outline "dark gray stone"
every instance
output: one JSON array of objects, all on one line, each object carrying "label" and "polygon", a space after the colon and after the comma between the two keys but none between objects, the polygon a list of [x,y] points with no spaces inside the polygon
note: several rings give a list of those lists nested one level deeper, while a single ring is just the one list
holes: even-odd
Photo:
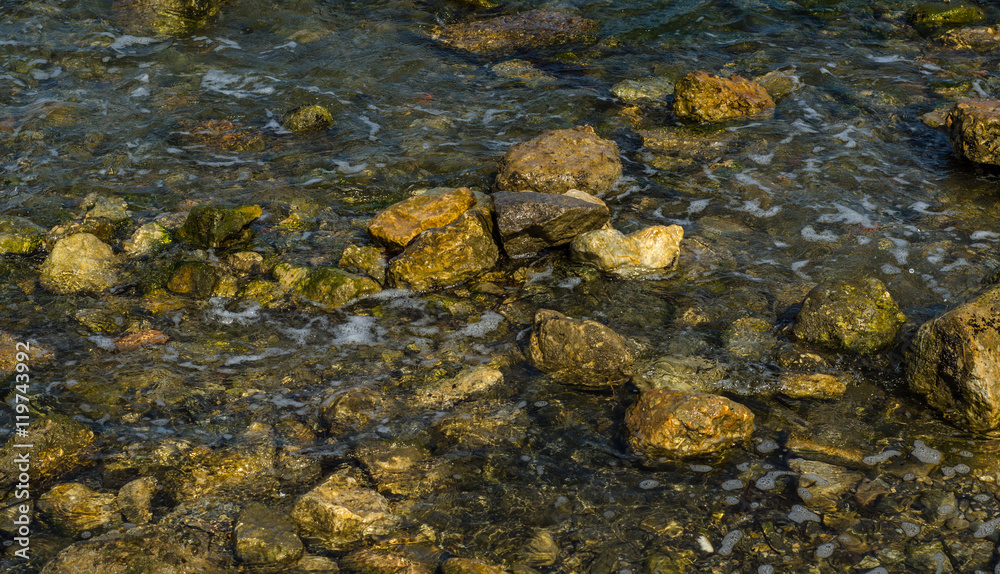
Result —
[{"label": "dark gray stone", "polygon": [[517,257],[534,253],[547,248],[567,244],[578,234],[600,228],[609,220],[610,212],[605,205],[569,196],[534,192],[498,192],[493,195],[497,226],[505,250],[510,257]]}]

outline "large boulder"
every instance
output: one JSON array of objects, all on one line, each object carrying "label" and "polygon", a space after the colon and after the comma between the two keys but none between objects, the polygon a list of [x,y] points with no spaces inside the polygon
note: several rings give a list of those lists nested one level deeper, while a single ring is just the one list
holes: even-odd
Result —
[{"label": "large boulder", "polygon": [[443,227],[453,222],[470,208],[476,204],[476,196],[467,188],[460,188],[437,194],[427,194],[411,197],[393,205],[376,215],[366,229],[377,240],[390,249],[399,250],[404,248],[419,234],[429,229]]},{"label": "large boulder", "polygon": [[534,366],[567,384],[593,388],[605,388],[612,384],[624,382],[631,377],[635,355],[626,339],[608,327],[594,321],[569,318],[556,311],[543,309],[536,312],[529,345],[529,356]]},{"label": "large boulder", "polygon": [[686,121],[707,122],[724,121],[739,118],[751,118],[766,117],[773,113],[775,106],[773,99],[759,84],[737,75],[725,78],[700,70],[688,74],[676,84],[673,109],[678,118]]},{"label": "large boulder", "polygon": [[111,7],[114,20],[130,32],[142,34],[167,35],[180,35],[202,27],[221,10],[225,0],[113,0]]},{"label": "large boulder", "polygon": [[609,190],[622,174],[622,167],[616,142],[600,138],[588,124],[569,129],[551,130],[531,140],[512,146],[501,160],[495,186],[498,191],[529,191],[561,194],[575,188],[600,198]]},{"label": "large boulder", "polygon": [[891,345],[906,319],[884,284],[876,278],[866,278],[860,280],[818,285],[807,296],[795,320],[794,335],[799,339],[837,350],[865,354],[873,353]]},{"label": "large boulder", "polygon": [[569,195],[529,192],[498,192],[493,195],[496,217],[497,229],[506,252],[511,257],[515,257],[532,254],[547,248],[566,244],[581,233],[601,228],[610,219],[610,211],[604,203],[594,198],[589,200]]},{"label": "large boulder", "polygon": [[119,273],[116,259],[111,248],[95,236],[88,233],[79,233],[59,240],[41,267],[41,285],[46,289],[55,293],[66,294],[85,292],[100,292],[114,285],[118,281]]},{"label": "large boulder", "polygon": [[382,288],[371,278],[354,275],[338,268],[328,267],[312,268],[282,263],[274,267],[272,272],[275,279],[283,286],[289,288],[298,296],[324,309],[329,310],[340,306],[355,298],[379,292]]},{"label": "large boulder", "polygon": [[229,247],[247,243],[252,239],[253,232],[247,227],[262,215],[262,209],[257,205],[249,205],[230,209],[220,208],[212,206],[199,206],[192,209],[185,222],[176,232],[176,238],[191,243],[198,247],[207,248]]},{"label": "large boulder", "polygon": [[945,413],[945,417],[959,426],[972,431],[986,431],[1000,427],[1000,286],[992,286],[976,297],[952,309],[921,326],[907,351],[905,365],[910,389],[923,396],[932,407]]},{"label": "large boulder", "polygon": [[541,10],[533,10],[519,14],[501,16],[490,19],[448,25],[436,26],[431,33],[432,38],[448,47],[465,51],[484,54],[500,54],[514,51],[590,41],[600,27],[596,21],[570,14]]},{"label": "large boulder", "polygon": [[465,212],[453,222],[443,227],[427,230],[416,237],[404,252],[390,262],[386,280],[392,286],[419,291],[424,291],[452,286],[477,276],[493,268],[499,257],[499,250],[493,238],[491,217],[486,209],[474,208]]},{"label": "large boulder", "polygon": [[954,152],[958,157],[978,163],[1000,165],[1000,101],[981,99],[967,99],[958,101],[945,117],[945,126]]},{"label": "large boulder", "polygon": [[671,267],[676,263],[680,248],[680,242],[683,237],[683,228],[678,225],[663,226],[659,225],[645,228],[627,235],[613,229],[601,229],[580,234],[571,241],[571,252],[575,259],[595,266],[602,270],[619,274],[628,274]]},{"label": "large boulder", "polygon": [[674,460],[716,453],[749,439],[754,429],[754,415],[747,407],[721,396],[703,393],[689,393],[666,390],[645,390],[627,411],[625,419],[628,435],[628,442],[635,452],[647,457]]}]

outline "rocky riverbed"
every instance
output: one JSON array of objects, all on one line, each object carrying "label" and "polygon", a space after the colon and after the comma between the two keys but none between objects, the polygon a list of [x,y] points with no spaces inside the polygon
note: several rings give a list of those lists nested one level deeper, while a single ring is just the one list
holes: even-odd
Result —
[{"label": "rocky riverbed", "polygon": [[1000,117],[999,10],[987,3],[825,2],[680,2],[620,5],[459,2],[337,4],[307,1],[269,8],[247,1],[50,1],[16,4],[2,15],[0,99],[0,368],[5,378],[0,455],[0,568],[13,573],[360,572],[667,574],[677,572],[996,572],[1000,537],[1000,194],[996,190]]}]

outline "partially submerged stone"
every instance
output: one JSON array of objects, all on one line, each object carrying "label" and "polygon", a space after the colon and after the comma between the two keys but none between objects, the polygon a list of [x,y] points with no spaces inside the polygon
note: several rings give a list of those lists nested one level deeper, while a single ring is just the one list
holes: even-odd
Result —
[{"label": "partially submerged stone", "polygon": [[154,476],[146,476],[131,481],[121,487],[117,495],[117,504],[123,518],[128,522],[136,524],[147,524],[152,518],[152,501],[157,491],[158,481]]},{"label": "partially submerged stone", "polygon": [[752,81],[737,75],[725,78],[700,70],[689,74],[676,84],[673,108],[678,118],[688,121],[705,122],[714,122],[742,118],[756,118],[770,116],[775,108],[774,101],[764,88]]},{"label": "partially submerged stone", "polygon": [[90,194],[85,200],[85,204],[89,205],[85,218],[91,219],[98,218],[106,219],[114,223],[120,223],[129,219],[130,215],[127,202],[119,198],[110,198],[94,194]]},{"label": "partially submerged stone", "polygon": [[437,567],[436,563],[425,561],[406,554],[379,549],[371,548],[354,551],[343,558],[339,563],[341,570],[350,574],[433,574]]},{"label": "partially submerged stone", "polygon": [[210,297],[216,284],[218,277],[213,267],[207,263],[199,261],[180,262],[175,268],[166,286],[171,292],[184,295],[188,295],[197,299],[206,299]]},{"label": "partially submerged stone", "polygon": [[363,246],[349,245],[343,252],[338,264],[341,268],[352,272],[363,273],[380,284],[384,284],[386,271],[388,265],[382,250],[372,246]]},{"label": "partially submerged stone", "polygon": [[322,130],[331,126],[333,121],[333,117],[330,111],[325,107],[321,105],[309,105],[296,108],[286,113],[282,120],[282,124],[286,129],[297,133]]},{"label": "partially submerged stone", "polygon": [[667,268],[675,265],[679,254],[681,240],[683,236],[683,228],[677,225],[663,226],[658,225],[645,228],[627,235],[613,229],[601,229],[580,234],[571,241],[571,251],[575,259],[595,266],[604,271],[627,275],[633,273]]},{"label": "partially submerged stone", "polygon": [[476,196],[467,188],[458,188],[441,194],[425,194],[412,197],[395,204],[376,215],[368,226],[368,232],[377,240],[388,248],[398,250],[406,247],[413,239],[426,230],[443,227],[455,221],[470,208],[476,204]]},{"label": "partially submerged stone", "polygon": [[0,216],[0,254],[7,254],[28,255],[40,250],[44,245],[46,234],[46,230],[27,219],[15,216]]},{"label": "partially submerged stone", "polygon": [[178,35],[198,29],[206,25],[210,19],[218,14],[226,0],[114,0],[111,6],[112,14],[115,21],[129,31],[145,34],[170,35]]},{"label": "partially submerged stone", "polygon": [[642,363],[636,368],[632,383],[641,390],[654,389],[662,389],[687,392],[693,391],[702,392],[711,392],[719,387],[719,383],[727,376],[728,372],[726,365],[699,355],[677,355],[665,355]]},{"label": "partially submerged stone", "polygon": [[192,209],[184,224],[176,233],[177,238],[203,248],[210,248],[229,247],[239,244],[249,242],[252,237],[252,231],[247,227],[262,215],[262,209],[256,204],[229,209],[210,206],[199,206]]},{"label": "partially submerged stone", "polygon": [[123,244],[123,251],[130,257],[143,257],[152,254],[159,249],[169,244],[172,240],[169,231],[162,225],[156,222],[149,222],[138,228]]},{"label": "partially submerged stone", "polygon": [[324,309],[332,309],[340,306],[353,299],[380,291],[381,287],[370,278],[357,276],[337,268],[329,267],[312,268],[283,263],[276,266],[273,271],[274,277],[283,286],[290,288],[295,294]]},{"label": "partially submerged stone", "polygon": [[542,309],[535,314],[529,346],[529,357],[535,367],[567,384],[593,388],[606,388],[614,384],[624,382],[631,376],[635,355],[626,339],[608,327],[594,321],[569,318],[557,311]]},{"label": "partially submerged stone", "polygon": [[110,246],[89,233],[79,233],[60,240],[41,266],[41,286],[50,291],[59,294],[69,294],[83,292],[101,292],[117,283],[119,276],[118,264]]},{"label": "partially submerged stone", "polygon": [[773,70],[765,74],[753,78],[753,81],[761,86],[773,100],[777,101],[793,93],[803,85],[800,79],[795,73],[795,67],[783,69]]},{"label": "partially submerged stone", "polygon": [[495,186],[498,191],[529,191],[560,194],[575,189],[600,197],[608,192],[621,175],[622,167],[616,142],[599,137],[588,124],[569,129],[553,130],[544,133],[528,141],[512,146],[501,160]]},{"label": "partially submerged stone", "polygon": [[637,80],[625,80],[614,85],[611,89],[612,94],[626,103],[634,103],[663,101],[673,94],[675,87],[675,82],[669,78],[659,77],[654,77]]},{"label": "partially submerged stone", "polygon": [[673,460],[717,453],[749,439],[754,429],[754,415],[747,407],[721,396],[703,393],[685,393],[667,390],[648,390],[643,392],[632,406],[627,410],[625,420],[628,433],[628,442],[634,451],[651,459],[662,458]]},{"label": "partially submerged stone", "polygon": [[497,227],[505,250],[510,257],[515,257],[532,254],[547,248],[568,244],[573,238],[581,233],[602,228],[610,217],[610,213],[603,201],[588,201],[567,195],[529,192],[498,192],[493,195]]},{"label": "partially submerged stone", "polygon": [[80,483],[64,483],[54,487],[40,497],[36,508],[47,517],[48,521],[65,533],[75,537],[83,532],[96,530],[109,523],[120,520],[116,495],[112,494],[99,493]]},{"label": "partially submerged stone", "polygon": [[423,405],[432,406],[438,409],[446,409],[475,395],[482,394],[491,389],[503,384],[504,380],[503,374],[497,369],[487,366],[480,366],[464,371],[455,377],[437,381],[417,390],[415,394],[415,403]]},{"label": "partially submerged stone", "polygon": [[799,339],[838,350],[864,354],[873,353],[891,345],[906,319],[884,284],[876,278],[865,278],[860,280],[839,282],[819,285],[808,294],[796,319],[793,333]]},{"label": "partially submerged stone", "polygon": [[978,163],[996,165],[1000,165],[1000,100],[966,99],[956,102],[945,118],[945,127],[955,155],[961,158]]},{"label": "partially submerged stone", "polygon": [[846,468],[817,461],[798,458],[789,461],[789,467],[794,471],[799,473],[797,493],[805,505],[812,508],[825,511],[835,511],[842,505],[841,500],[865,478],[864,473],[850,470]]},{"label": "partially submerged stone", "polygon": [[679,158],[703,161],[713,161],[723,156],[736,142],[738,138],[737,134],[728,130],[714,129],[709,131],[687,127],[663,127],[638,131],[642,139],[643,146],[657,153]]},{"label": "partially submerged stone", "polygon": [[480,54],[494,54],[591,41],[599,28],[597,21],[570,14],[541,10],[533,10],[519,14],[500,16],[490,19],[439,26],[432,30],[431,37],[447,47]]},{"label": "partially submerged stone", "polygon": [[949,27],[962,26],[979,23],[985,18],[985,14],[979,7],[961,2],[924,2],[911,7],[907,12],[908,21],[922,32],[926,33],[942,28]]},{"label": "partially submerged stone", "polygon": [[233,534],[233,544],[237,558],[247,566],[272,570],[285,568],[297,562],[303,556],[304,546],[296,534],[295,526],[287,516],[272,510],[259,503],[252,503],[243,509],[235,524]]},{"label": "partially submerged stone", "polygon": [[841,397],[846,390],[846,384],[838,377],[831,375],[819,373],[791,373],[781,377],[778,386],[778,392],[792,398],[832,399]]},{"label": "partially submerged stone", "polygon": [[1000,427],[1000,318],[1000,285],[988,288],[975,298],[959,305],[921,326],[907,351],[905,364],[910,390],[924,397],[930,406],[943,412],[944,416],[962,428],[977,432],[988,431]]}]

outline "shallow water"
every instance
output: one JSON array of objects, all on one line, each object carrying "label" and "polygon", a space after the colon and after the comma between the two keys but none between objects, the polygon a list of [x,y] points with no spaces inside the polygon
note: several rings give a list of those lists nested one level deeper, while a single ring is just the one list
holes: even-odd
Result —
[{"label": "shallow water", "polygon": [[[55,351],[58,361],[40,368],[32,388],[36,403],[84,422],[98,433],[100,448],[90,469],[69,478],[114,491],[107,460],[176,438],[220,449],[233,444],[252,421],[298,420],[318,435],[302,452],[325,470],[356,461],[355,448],[366,444],[417,444],[456,467],[452,480],[429,494],[394,494],[410,520],[430,525],[447,551],[513,565],[520,545],[535,527],[550,529],[562,551],[551,572],[655,572],[656,556],[689,557],[700,572],[787,572],[914,571],[884,549],[941,548],[957,570],[993,568],[994,533],[952,528],[924,517],[919,497],[927,490],[951,490],[981,525],[998,516],[995,438],[961,434],[906,393],[895,351],[866,362],[828,354],[828,366],[855,380],[844,399],[829,402],[776,399],[777,357],[737,358],[726,345],[726,328],[740,316],[760,317],[775,325],[782,346],[797,303],[820,281],[869,275],[883,279],[908,317],[908,332],[976,285],[1000,258],[998,172],[954,160],[945,136],[921,124],[920,115],[960,97],[1000,97],[996,56],[945,49],[906,23],[907,2],[768,1],[550,2],[540,7],[579,14],[602,22],[597,43],[518,54],[546,76],[533,80],[502,77],[492,67],[508,57],[482,58],[443,50],[427,37],[432,25],[474,17],[476,10],[452,2],[289,2],[271,7],[235,0],[206,28],[175,37],[134,36],[113,20],[105,2],[0,2],[0,211],[50,227],[82,215],[81,202],[89,193],[125,198],[136,223],[195,205],[260,203],[266,211],[254,249],[312,265],[335,263],[346,244],[366,242],[363,223],[378,209],[419,189],[441,186],[490,188],[497,161],[509,146],[549,130],[588,123],[621,148],[625,173],[609,203],[616,229],[677,222],[685,228],[685,247],[678,270],[643,280],[610,279],[557,253],[503,265],[505,296],[470,293],[465,287],[429,296],[390,291],[329,313],[306,307],[275,311],[221,298],[154,309],[138,295],[64,298],[30,286],[40,260],[5,259],[0,326]],[[721,459],[648,469],[627,453],[621,417],[635,391],[583,392],[556,384],[526,365],[523,354],[531,313],[543,307],[597,320],[639,342],[646,357],[694,353],[729,366],[720,388],[753,409],[758,419],[754,443]],[[737,142],[721,159],[661,170],[635,131],[671,121],[665,105],[646,105],[637,114],[610,93],[617,82],[660,75],[674,81],[695,68],[752,76],[788,68],[801,83],[769,119],[727,124]],[[816,443],[871,456],[895,449],[908,461],[917,440],[943,453],[944,461],[914,476],[861,466],[870,478],[885,477],[895,492],[883,506],[860,508],[850,527],[819,523],[794,507],[801,502],[786,462]],[[414,389],[470,366],[492,362],[504,370],[505,385],[460,413],[484,412],[504,440],[450,443],[430,436],[443,411],[406,405]],[[95,332],[73,318],[78,310],[116,306],[172,337],[168,344],[117,355],[104,350],[113,334]],[[352,429],[331,430],[318,413],[338,396],[358,387],[372,389],[398,405]],[[335,125],[325,133],[297,136],[280,128],[284,111],[315,102],[331,108]],[[209,121],[232,122],[234,147],[217,146],[189,135]],[[291,212],[316,223],[305,233],[278,225]],[[71,542],[40,526],[34,536],[56,549]],[[292,499],[268,491],[246,495],[282,508]],[[301,494],[311,484],[278,484],[282,494]],[[540,5],[513,1],[499,10],[508,14]],[[24,571],[39,568],[51,554],[42,552]],[[989,23],[1000,14],[983,4]]]}]

